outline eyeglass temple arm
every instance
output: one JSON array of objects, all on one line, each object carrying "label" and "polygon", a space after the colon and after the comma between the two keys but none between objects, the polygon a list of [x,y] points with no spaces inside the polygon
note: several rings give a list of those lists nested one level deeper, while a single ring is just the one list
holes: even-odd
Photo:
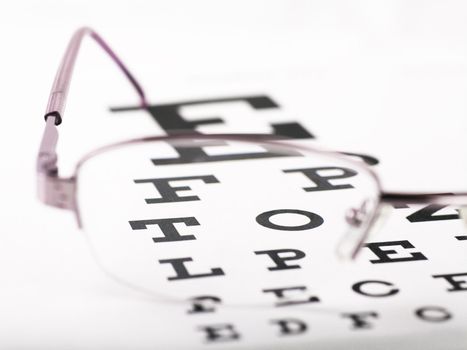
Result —
[{"label": "eyeglass temple arm", "polygon": [[107,53],[128,79],[135,89],[140,98],[140,101],[143,106],[147,106],[145,94],[141,86],[121,60],[99,34],[90,28],[84,27],[76,31],[69,43],[58,70],[53,84],[45,114],[45,120],[50,116],[56,117],[55,124],[59,125],[62,121],[64,111],[69,88],[76,60],[83,38],[88,35],[96,41],[103,50]]},{"label": "eyeglass temple arm", "polygon": [[64,208],[73,208],[73,201],[69,199],[73,197],[74,185],[73,179],[63,179],[58,177],[56,146],[58,139],[58,133],[57,126],[61,124],[69,88],[76,60],[82,41],[85,36],[89,36],[95,40],[99,45],[110,57],[121,70],[130,82],[138,94],[142,106],[146,107],[147,103],[144,91],[138,82],[121,60],[99,34],[97,34],[92,28],[84,27],[79,29],[75,32],[68,45],[54,80],[47,106],[45,114],[46,125],[39,150],[37,161],[37,165],[39,198],[47,204]]},{"label": "eyeglass temple arm", "polygon": [[[76,60],[83,38],[88,35],[95,40],[112,59],[123,72],[135,89],[140,98],[141,105],[145,107],[147,104],[145,94],[141,86],[121,60],[104,40],[93,29],[84,26],[76,31],[70,41],[64,55],[56,75],[51,91],[45,114],[45,119],[47,122],[39,152],[38,166],[39,170],[56,170],[51,168],[57,157],[55,151],[58,138],[58,133],[54,125],[61,124],[69,88]],[[53,124],[49,120],[53,120]]]}]

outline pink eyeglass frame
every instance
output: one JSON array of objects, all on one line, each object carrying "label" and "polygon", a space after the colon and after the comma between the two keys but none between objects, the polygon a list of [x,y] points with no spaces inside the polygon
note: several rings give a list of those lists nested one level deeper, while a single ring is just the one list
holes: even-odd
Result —
[{"label": "pink eyeglass frame", "polygon": [[[83,38],[89,35],[107,53],[127,78],[140,98],[141,107],[146,108],[148,105],[143,88],[125,65],[100,35],[90,28],[84,27],[77,30],[71,38],[55,77],[44,117],[46,124],[37,158],[37,181],[38,197],[41,202],[49,206],[69,210],[75,213],[79,227],[82,228],[77,201],[77,181],[79,169],[85,161],[103,152],[126,145],[157,141],[168,141],[193,138],[204,140],[215,140],[240,141],[267,144],[323,154],[358,164],[341,153],[306,146],[289,145],[275,136],[267,134],[188,134],[150,137],[128,140],[112,144],[96,150],[84,156],[77,164],[74,174],[70,177],[61,177],[58,170],[56,149],[58,138],[58,126],[62,123],[66,101],[75,63]],[[371,168],[365,166],[367,172],[375,181],[380,193],[376,209],[369,220],[368,226],[364,234],[346,255],[350,258],[355,258],[357,254],[378,218],[381,208],[385,204],[395,205],[402,204],[433,204],[463,206],[467,206],[467,193],[463,192],[455,193],[425,193],[383,192],[378,177]],[[363,208],[355,209],[347,219],[350,225],[358,226],[361,222],[361,216],[367,214]],[[358,162],[359,167],[363,166]]]}]

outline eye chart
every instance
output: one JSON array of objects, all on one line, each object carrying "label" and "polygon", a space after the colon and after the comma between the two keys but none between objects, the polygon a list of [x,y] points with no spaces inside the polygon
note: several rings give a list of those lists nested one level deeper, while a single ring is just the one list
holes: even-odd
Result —
[{"label": "eye chart", "polygon": [[[428,340],[433,347],[465,348],[467,273],[465,267],[465,243],[467,237],[457,209],[438,205],[419,206],[399,205],[388,209],[387,219],[365,244],[356,262],[343,264],[335,257],[336,233],[343,230],[338,221],[346,215],[339,207],[349,190],[357,185],[358,178],[353,171],[334,164],[332,168],[322,168],[325,163],[303,168],[284,162],[276,175],[265,159],[261,170],[233,166],[224,172],[212,165],[220,161],[232,164],[237,160],[258,156],[257,150],[233,151],[227,147],[209,144],[186,148],[140,151],[141,157],[129,168],[138,169],[137,164],[146,164],[132,175],[128,191],[119,187],[134,204],[115,215],[120,224],[127,225],[126,234],[146,248],[140,262],[141,266],[152,265],[154,280],[149,289],[175,308],[176,312],[165,315],[167,329],[176,323],[176,334],[183,334],[179,347],[204,348],[307,348],[311,346],[336,349],[345,347],[347,342],[356,347],[363,344],[382,349],[402,343],[408,348],[422,345]],[[144,118],[152,118],[169,134],[184,131],[201,132],[207,126],[221,127],[232,120],[238,105],[252,114],[267,111],[280,112],[279,103],[267,95],[250,95],[149,106],[148,111],[138,111],[138,107],[113,108],[115,117],[130,111]],[[263,128],[272,133],[308,143],[314,140],[313,132],[299,120],[283,119],[276,116],[272,122],[262,121]],[[208,170],[194,170],[177,177],[159,172],[157,177],[147,169],[165,162],[184,163],[191,157],[197,157],[199,163],[211,165]],[[295,189],[314,197],[300,208],[284,200]],[[348,156],[373,167],[384,161],[368,152],[364,154],[347,152]],[[244,184],[252,183],[252,188],[218,191],[221,187],[242,176]],[[141,286],[147,278],[146,272],[127,271],[134,279],[129,286]],[[104,243],[115,239],[115,245],[124,244],[115,237],[115,228],[102,238]],[[105,232],[108,221],[99,214],[100,230]],[[115,192],[110,181],[104,193]],[[290,180],[288,187],[274,186]],[[176,303],[181,300],[189,300],[182,307]],[[214,191],[220,197],[210,198]],[[204,206],[210,199],[214,204]],[[170,330],[164,335],[170,339]]]},{"label": "eye chart", "polygon": [[[0,349],[202,349],[286,349],[467,350],[467,231],[456,207],[401,205],[389,208],[353,263],[339,261],[335,246],[345,234],[347,209],[357,194],[374,192],[363,184],[361,170],[346,163],[319,158],[306,162],[296,157],[265,157],[276,150],[225,142],[167,145],[140,144],[99,154],[83,164],[79,183],[82,229],[71,213],[44,206],[36,196],[36,155],[44,126],[43,113],[54,75],[71,34],[80,26],[91,26],[103,37],[141,83],[150,105],[148,110],[138,109],[132,87],[100,49],[90,41],[82,42],[57,149],[61,176],[70,175],[82,155],[102,145],[143,136],[173,135],[181,132],[214,133],[265,133],[288,136],[293,144],[327,148],[348,154],[348,160],[374,169],[386,191],[448,192],[467,191],[466,137],[467,123],[467,40],[466,3],[461,1],[319,1],[307,0],[163,1],[20,0],[0,3],[2,58],[0,87],[2,99],[2,222],[0,238]],[[197,164],[182,164],[197,158]]]}]

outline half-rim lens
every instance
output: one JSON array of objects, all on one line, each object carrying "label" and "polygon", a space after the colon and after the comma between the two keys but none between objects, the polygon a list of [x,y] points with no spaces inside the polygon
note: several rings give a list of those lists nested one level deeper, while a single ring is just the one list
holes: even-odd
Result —
[{"label": "half-rim lens", "polygon": [[286,144],[255,141],[196,138],[183,138],[138,142],[110,149],[88,159],[80,166],[78,176],[78,200],[83,227],[99,265],[111,276],[126,284],[149,292],[166,300],[183,301],[206,293],[222,296],[224,304],[240,305],[275,303],[278,297],[267,290],[301,284],[319,285],[338,264],[334,251],[345,233],[353,226],[351,242],[358,242],[365,232],[349,220],[349,213],[366,206],[362,220],[371,218],[379,198],[379,186],[365,166],[341,156],[296,147]]}]

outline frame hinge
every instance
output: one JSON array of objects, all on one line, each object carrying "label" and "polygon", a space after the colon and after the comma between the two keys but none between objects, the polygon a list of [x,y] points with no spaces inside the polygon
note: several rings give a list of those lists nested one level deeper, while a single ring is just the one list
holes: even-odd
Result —
[{"label": "frame hinge", "polygon": [[76,210],[76,180],[74,177],[70,178],[61,178],[55,175],[43,173],[38,176],[38,196],[41,201],[47,205],[63,209]]}]

